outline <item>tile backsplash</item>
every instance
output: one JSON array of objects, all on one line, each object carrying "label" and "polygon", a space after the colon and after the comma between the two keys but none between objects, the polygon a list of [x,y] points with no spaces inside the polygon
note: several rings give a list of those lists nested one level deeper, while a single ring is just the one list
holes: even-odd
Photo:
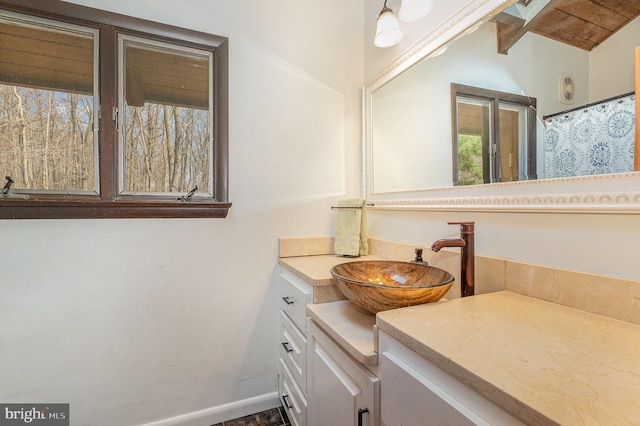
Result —
[{"label": "tile backsplash", "polygon": [[517,262],[506,261],[506,290],[552,302],[640,325],[640,282],[636,281],[543,266]]},{"label": "tile backsplash", "polygon": [[333,254],[334,238],[328,237],[317,237],[315,238],[283,238],[279,239],[279,257],[292,257],[299,256],[320,255]]}]

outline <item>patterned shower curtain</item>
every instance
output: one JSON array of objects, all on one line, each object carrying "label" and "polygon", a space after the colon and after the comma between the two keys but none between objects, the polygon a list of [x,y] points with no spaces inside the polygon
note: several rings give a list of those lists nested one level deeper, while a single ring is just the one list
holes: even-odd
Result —
[{"label": "patterned shower curtain", "polygon": [[635,94],[627,96],[550,118],[545,121],[545,177],[551,178],[628,172],[634,170],[635,110]]}]

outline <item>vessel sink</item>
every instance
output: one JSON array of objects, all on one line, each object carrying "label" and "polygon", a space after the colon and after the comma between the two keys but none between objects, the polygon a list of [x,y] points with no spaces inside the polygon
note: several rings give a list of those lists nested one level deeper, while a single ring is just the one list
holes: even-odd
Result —
[{"label": "vessel sink", "polygon": [[374,313],[392,309],[439,301],[447,292],[453,284],[454,278],[452,274],[444,270],[423,264],[397,261],[355,261],[337,265],[331,268],[331,274],[337,282],[338,287],[348,299],[368,311]]}]

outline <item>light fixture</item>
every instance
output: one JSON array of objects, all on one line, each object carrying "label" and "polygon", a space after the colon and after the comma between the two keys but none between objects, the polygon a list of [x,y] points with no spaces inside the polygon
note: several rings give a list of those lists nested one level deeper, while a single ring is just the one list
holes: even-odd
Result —
[{"label": "light fixture", "polygon": [[404,33],[400,30],[398,22],[393,14],[392,10],[386,6],[387,0],[385,0],[383,7],[379,15],[377,22],[376,37],[375,35],[374,44],[378,47],[384,48],[392,46],[398,43],[404,37]]},{"label": "light fixture", "polygon": [[[385,0],[383,7],[379,15],[377,22],[376,34],[374,42],[375,46],[383,48],[393,46],[402,40],[404,34],[400,28],[398,22],[391,9],[387,7],[387,0]],[[433,9],[433,0],[402,0],[398,16],[402,22],[415,22],[427,15]]]},{"label": "light fixture", "polygon": [[433,3],[432,0],[402,0],[401,6],[398,15],[399,19],[403,22],[414,22],[426,16],[430,12],[433,7]]}]

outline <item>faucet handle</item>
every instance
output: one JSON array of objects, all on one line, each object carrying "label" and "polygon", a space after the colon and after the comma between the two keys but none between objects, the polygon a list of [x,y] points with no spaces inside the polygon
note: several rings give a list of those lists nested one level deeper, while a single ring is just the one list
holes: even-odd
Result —
[{"label": "faucet handle", "polygon": [[474,228],[475,222],[473,221],[462,221],[458,222],[456,221],[451,221],[453,222],[448,222],[449,225],[460,225],[461,232],[466,233],[472,233],[474,232]]},{"label": "faucet handle", "polygon": [[423,250],[424,249],[418,248],[417,248],[414,250],[415,254],[415,261],[418,262],[422,262],[423,260],[422,256]]}]

